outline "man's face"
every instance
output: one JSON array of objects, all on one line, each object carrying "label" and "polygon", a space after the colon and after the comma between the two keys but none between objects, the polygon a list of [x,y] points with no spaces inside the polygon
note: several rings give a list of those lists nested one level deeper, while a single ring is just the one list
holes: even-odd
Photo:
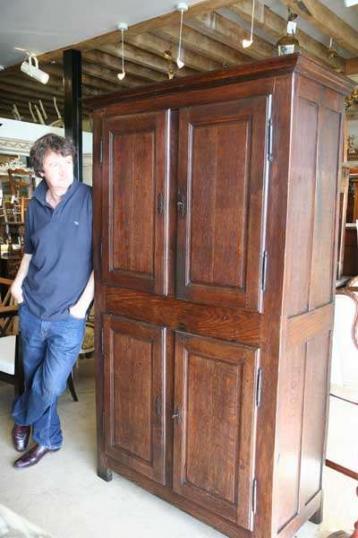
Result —
[{"label": "man's face", "polygon": [[49,150],[44,157],[43,166],[43,175],[49,188],[50,189],[60,196],[64,194],[73,181],[73,159],[71,155],[67,156],[63,156],[50,150]]}]

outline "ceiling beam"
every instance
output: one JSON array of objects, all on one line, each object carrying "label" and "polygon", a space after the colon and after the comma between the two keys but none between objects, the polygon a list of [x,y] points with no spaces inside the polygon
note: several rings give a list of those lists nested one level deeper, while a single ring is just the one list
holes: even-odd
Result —
[{"label": "ceiling beam", "polygon": [[358,55],[358,32],[345,22],[332,11],[324,5],[318,0],[282,0],[283,3],[289,7],[296,13],[304,19],[308,21],[324,34],[331,37],[342,47],[351,53]]},{"label": "ceiling beam", "polygon": [[32,101],[34,98],[41,99],[45,98],[50,99],[55,96],[59,99],[63,99],[63,92],[60,91],[54,88],[41,88],[41,92],[35,84],[30,81],[25,82],[15,76],[13,77],[0,78],[0,87],[4,92],[8,92],[10,95],[14,94],[28,96]]},{"label": "ceiling beam", "polygon": [[[263,3],[259,3],[255,12],[255,26],[261,29],[273,39],[278,40],[282,35],[286,34],[287,20],[278,15]],[[343,58],[336,56],[334,61],[329,59],[327,46],[314,39],[298,28],[296,34],[298,40],[300,44],[301,49],[307,53],[312,55],[327,65],[343,70],[345,63]],[[244,20],[248,22],[251,20],[252,0],[240,0],[240,2],[230,6],[229,10],[237,14]],[[329,42],[329,38],[327,38],[327,43]]]},{"label": "ceiling beam", "polygon": [[252,45],[248,48],[242,47],[242,39],[249,39],[249,32],[233,21],[219,13],[215,12],[187,20],[186,24],[192,28],[211,37],[213,39],[246,54],[255,59],[264,59],[268,57],[272,57],[275,53],[274,46],[256,35]]},{"label": "ceiling beam", "polygon": [[[161,73],[167,75],[168,67],[168,62],[165,60],[163,55],[156,54],[145,51],[126,42],[124,47],[125,53],[125,59],[131,61],[131,62]],[[101,47],[97,50],[110,54],[119,58],[121,57],[121,53],[119,45],[106,45]],[[197,72],[189,68],[185,67],[179,71],[178,75],[185,76],[189,76]]]},{"label": "ceiling beam", "polygon": [[[132,45],[155,54],[159,54],[162,58],[165,50],[171,50],[173,53],[173,57],[175,57],[175,49],[170,41],[161,38],[152,34],[142,34],[136,35],[126,36],[126,41]],[[192,52],[183,48],[183,55],[182,55],[185,65],[197,71],[203,72],[218,69],[221,67],[219,63],[215,61]]]},{"label": "ceiling beam", "polygon": [[[107,74],[112,73],[112,75],[117,82],[117,86],[119,87],[120,83],[117,77],[117,73],[121,71],[122,67],[121,59],[110,54],[94,50],[84,52],[83,56],[86,61],[96,65],[99,67],[105,66]],[[138,83],[144,81],[148,82],[165,80],[165,76],[153,70],[131,63],[125,56],[125,70],[126,74],[132,75],[138,79]]]},{"label": "ceiling beam", "polygon": [[[189,50],[198,52],[198,53],[219,63],[223,67],[246,64],[251,61],[250,57],[228,46],[218,42],[195,30],[184,24],[182,34],[182,42],[184,47]],[[165,27],[159,30],[155,33],[160,37],[167,39],[176,44],[178,41],[178,29],[173,27]]]}]

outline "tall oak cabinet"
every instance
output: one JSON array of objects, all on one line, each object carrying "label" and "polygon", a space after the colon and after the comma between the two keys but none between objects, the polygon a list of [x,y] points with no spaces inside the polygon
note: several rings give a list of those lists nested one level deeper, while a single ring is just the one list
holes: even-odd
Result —
[{"label": "tall oak cabinet", "polygon": [[337,200],[343,100],[350,86],[347,80],[310,59],[295,55],[94,99],[94,242],[96,283],[98,474],[109,481],[112,469],[232,537],[252,538],[291,537],[304,520],[320,518],[327,397],[335,268]]}]

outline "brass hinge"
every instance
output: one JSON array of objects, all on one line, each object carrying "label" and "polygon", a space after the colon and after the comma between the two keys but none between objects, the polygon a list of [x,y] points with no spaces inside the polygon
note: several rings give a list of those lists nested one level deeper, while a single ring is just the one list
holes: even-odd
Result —
[{"label": "brass hinge", "polygon": [[273,158],[273,125],[272,118],[269,118],[267,124],[267,157],[268,161],[272,162]]},{"label": "brass hinge", "polygon": [[261,287],[262,291],[265,291],[266,289],[266,280],[267,272],[268,258],[268,254],[266,250],[262,252],[262,259],[261,278]]},{"label": "brass hinge", "polygon": [[263,377],[263,370],[260,366],[257,371],[256,386],[256,405],[258,408],[261,404],[262,395]]},{"label": "brass hinge", "polygon": [[103,139],[100,140],[99,153],[99,161],[102,165],[103,159]]},{"label": "brass hinge", "polygon": [[257,509],[257,480],[255,477],[252,484],[252,510],[253,514],[255,514]]}]

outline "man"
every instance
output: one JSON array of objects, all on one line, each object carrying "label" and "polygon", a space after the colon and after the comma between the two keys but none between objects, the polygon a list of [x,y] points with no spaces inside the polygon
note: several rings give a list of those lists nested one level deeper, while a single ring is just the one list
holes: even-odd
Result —
[{"label": "man", "polygon": [[24,253],[17,275],[11,287],[11,294],[19,304],[19,315],[23,354],[25,381],[25,392],[14,401],[12,415],[15,423],[11,434],[16,451],[24,452],[27,448],[32,428],[33,447],[13,463],[16,468],[25,468],[35,464],[46,454],[59,450],[62,445],[62,432],[56,407],[58,398],[65,389],[68,377],[76,361],[84,335],[86,313],[93,298],[94,286],[92,263],[92,207],[91,188],[75,180],[73,174],[74,146],[70,141],[53,134],[48,134],[37,140],[32,147],[30,155],[35,173],[43,179],[35,191],[27,210],[25,228]]}]

